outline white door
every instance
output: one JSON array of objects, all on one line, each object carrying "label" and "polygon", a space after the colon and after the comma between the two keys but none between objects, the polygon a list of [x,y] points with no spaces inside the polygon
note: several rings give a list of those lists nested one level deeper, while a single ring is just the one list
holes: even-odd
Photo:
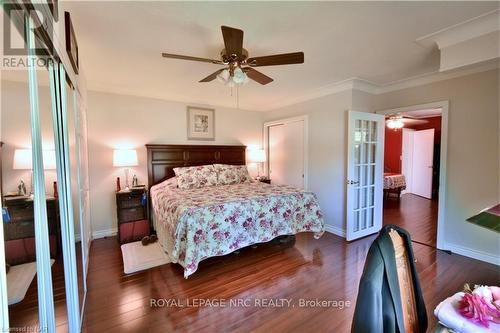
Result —
[{"label": "white door", "polygon": [[269,175],[273,184],[290,185],[299,188],[304,188],[304,121],[300,120],[272,126],[269,127]]},{"label": "white door", "polygon": [[350,241],[379,231],[382,226],[383,169],[384,139],[384,116],[372,113],[350,111],[348,125],[347,188],[346,239]]},{"label": "white door", "polygon": [[433,156],[434,144],[434,129],[415,131],[413,137],[413,157],[412,180],[412,193],[426,198],[431,199],[432,195]]}]

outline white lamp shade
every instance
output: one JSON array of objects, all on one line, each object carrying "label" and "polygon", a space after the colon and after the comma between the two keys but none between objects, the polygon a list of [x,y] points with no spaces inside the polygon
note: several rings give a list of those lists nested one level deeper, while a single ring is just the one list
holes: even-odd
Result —
[{"label": "white lamp shade", "polygon": [[[31,149],[15,149],[14,154],[13,169],[18,170],[32,170],[32,153]],[[56,161],[55,150],[42,150],[43,158],[44,170],[52,170],[56,169]]]},{"label": "white lamp shade", "polygon": [[138,165],[138,161],[137,154],[136,150],[130,149],[117,149],[119,150],[114,150],[113,157],[113,166],[116,167],[123,167],[136,166]]},{"label": "white lamp shade", "polygon": [[259,163],[264,162],[266,161],[266,157],[265,152],[263,149],[256,149],[254,150],[250,150],[249,153],[249,162],[254,163]]}]

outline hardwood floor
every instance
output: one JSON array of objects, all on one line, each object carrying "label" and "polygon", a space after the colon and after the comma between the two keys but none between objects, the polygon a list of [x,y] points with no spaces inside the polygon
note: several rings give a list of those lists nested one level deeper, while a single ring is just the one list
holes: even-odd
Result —
[{"label": "hardwood floor", "polygon": [[[124,275],[120,249],[116,238],[100,239],[93,242],[90,258],[87,301],[83,327],[83,332],[250,332],[349,332],[355,304],[359,280],[367,251],[375,236],[348,243],[339,237],[326,233],[320,240],[314,240],[311,234],[298,234],[295,246],[291,247],[271,243],[260,245],[257,249],[246,248],[239,253],[205,260],[195,274],[186,280],[180,265],[170,264],[131,275]],[[439,302],[462,288],[464,283],[499,285],[499,267],[456,255],[450,255],[426,246],[414,243],[418,271],[424,292],[430,327],[437,325],[432,311]],[[176,306],[150,307],[151,298],[175,300],[179,304],[186,304],[188,298],[193,302],[197,300],[249,300],[251,306],[228,307],[180,307]],[[316,300],[350,301],[352,306],[343,308],[299,307],[300,299]],[[262,298],[267,299],[288,298],[294,306],[277,308],[254,306],[254,301]]]},{"label": "hardwood floor", "polygon": [[[21,302],[9,306],[9,324],[11,328],[18,328],[22,329],[26,328],[27,331],[34,331],[38,326],[38,297],[37,280],[35,276],[27,292],[25,297]],[[52,266],[52,280],[54,300],[55,318],[56,328],[57,332],[68,332],[66,299],[64,275],[64,269],[62,253],[60,253]],[[83,268],[81,264],[77,264],[77,273],[79,289],[79,296],[80,304],[82,303],[84,294],[83,285]],[[79,242],[75,244],[76,248],[76,258],[78,263],[81,263],[81,245]]]},{"label": "hardwood floor", "polygon": [[394,224],[407,230],[410,234],[413,240],[417,242],[435,247],[436,246],[437,228],[438,202],[434,200],[430,200],[413,194],[403,194],[399,202],[393,196],[384,201],[384,205],[383,214],[384,224]]}]

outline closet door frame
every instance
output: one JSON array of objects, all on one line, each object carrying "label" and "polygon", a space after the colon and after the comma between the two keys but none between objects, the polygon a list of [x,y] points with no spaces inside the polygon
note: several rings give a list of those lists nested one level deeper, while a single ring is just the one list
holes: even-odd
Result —
[{"label": "closet door frame", "polygon": [[[60,219],[63,253],[65,286],[68,326],[69,332],[80,332],[81,328],[80,306],[79,302],[73,215],[70,184],[68,131],[65,83],[68,77],[63,65],[57,55],[46,55],[47,59],[50,82],[52,106],[52,115],[55,146],[59,197]],[[45,177],[43,165],[42,142],[40,119],[37,72],[36,67],[30,66],[27,71],[28,75],[30,115],[33,181],[36,259],[38,298],[38,324],[41,331],[55,332],[55,314],[50,256],[45,188]],[[7,303],[7,291],[5,265],[5,247],[1,245],[0,253],[0,330],[9,332],[9,311]],[[31,8],[20,8],[24,15],[22,27],[26,33],[25,37],[28,48],[28,59],[36,59],[37,55],[34,49],[36,36],[33,29],[36,25],[32,16],[28,14]],[[3,228],[0,228],[0,243],[4,244]]]},{"label": "closet door frame", "polygon": [[308,190],[308,172],[309,150],[309,134],[308,115],[303,115],[295,117],[287,118],[266,122],[264,123],[263,128],[263,146],[266,156],[266,161],[264,164],[264,172],[267,177],[269,177],[269,159],[270,155],[269,146],[269,131],[270,127],[274,126],[283,125],[294,122],[303,121],[304,126],[303,131],[304,138],[303,149],[304,149],[303,154],[304,186],[304,190]]},{"label": "closet door frame", "polygon": [[81,327],[80,306],[78,292],[78,279],[76,266],[77,262],[76,258],[74,228],[74,219],[71,192],[71,180],[69,150],[68,129],[68,112],[66,96],[66,72],[62,63],[59,62],[53,67],[54,79],[50,89],[55,93],[53,95],[54,101],[58,107],[54,109],[52,117],[54,132],[54,139],[56,154],[57,173],[58,183],[57,185],[60,199],[59,205],[64,268],[65,291],[67,311],[68,327],[70,332],[79,332]]},{"label": "closet door frame", "polygon": [[[32,157],[34,196],[33,200],[34,204],[35,236],[38,299],[39,315],[39,325],[41,329],[50,332],[55,331],[55,322],[54,303],[52,285],[52,274],[51,270],[47,215],[45,188],[45,177],[43,165],[42,142],[40,119],[38,88],[37,72],[35,67],[30,66],[28,70],[29,76],[29,91],[31,123]],[[26,22],[25,27],[29,56],[33,60],[37,58],[34,52],[35,44],[34,21],[29,15],[25,17]],[[51,75],[49,68],[49,77]],[[54,104],[52,108],[54,111]]]}]

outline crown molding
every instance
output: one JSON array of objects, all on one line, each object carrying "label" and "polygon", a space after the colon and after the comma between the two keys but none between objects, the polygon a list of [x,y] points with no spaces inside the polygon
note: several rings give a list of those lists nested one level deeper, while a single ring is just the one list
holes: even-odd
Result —
[{"label": "crown molding", "polygon": [[421,45],[427,47],[433,46],[435,44],[441,49],[475,38],[494,32],[499,30],[500,14],[500,9],[497,9],[440,30],[417,39],[416,42]]},{"label": "crown molding", "polygon": [[346,91],[360,91],[371,94],[377,95],[399,90],[410,88],[447,80],[459,77],[496,69],[500,68],[500,63],[497,58],[492,61],[488,61],[478,65],[473,65],[461,68],[443,72],[436,71],[396,81],[391,82],[387,84],[379,84],[357,77],[352,78],[327,85],[302,95],[289,99],[286,102],[274,103],[261,111],[270,111],[304,102],[326,96]]},{"label": "crown molding", "polygon": [[447,80],[473,74],[487,71],[499,68],[500,66],[498,59],[486,62],[480,65],[474,65],[448,71],[440,72],[437,71],[405,79],[392,82],[388,84],[379,86],[376,90],[374,94],[381,94],[398,90],[429,84],[436,82]]},{"label": "crown molding", "polygon": [[269,111],[288,106],[297,104],[322,97],[346,91],[350,91],[354,90],[363,91],[369,93],[374,93],[377,87],[375,83],[356,77],[347,79],[326,85],[316,89],[310,91],[304,94],[288,99],[285,101],[272,104],[263,111]]}]

